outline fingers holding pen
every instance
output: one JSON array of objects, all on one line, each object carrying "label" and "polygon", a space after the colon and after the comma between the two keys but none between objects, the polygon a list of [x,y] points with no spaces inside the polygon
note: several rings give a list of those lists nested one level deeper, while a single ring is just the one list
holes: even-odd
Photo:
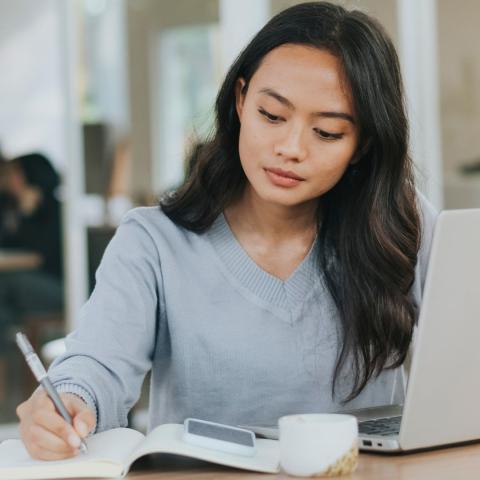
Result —
[{"label": "fingers holding pen", "polygon": [[[96,418],[95,414],[81,398],[73,394],[63,393],[60,396],[73,419],[74,425],[70,425],[56,410],[53,402],[43,389],[37,389],[28,400],[20,404],[17,409],[17,414],[20,420],[20,435],[30,455],[34,458],[45,460],[56,460],[70,458],[77,455],[79,451],[80,438],[86,436],[89,432],[94,430]],[[85,423],[87,428],[82,430],[81,423]]]},{"label": "fingers holding pen", "polygon": [[73,427],[82,439],[86,437],[95,430],[96,422],[96,414],[81,398],[74,394],[68,393],[66,394],[62,394],[62,399],[72,418]]},{"label": "fingers holding pen", "polygon": [[78,449],[69,444],[63,437],[57,435],[40,424],[36,423],[32,416],[24,415],[20,419],[20,435],[27,450],[32,457],[42,460],[58,460],[75,456],[78,452]]},{"label": "fingers holding pen", "polygon": [[[96,421],[94,414],[80,397],[69,394],[59,394],[48,376],[44,366],[26,336],[19,331],[16,336],[16,342],[36,379],[41,385],[31,396],[28,400],[17,407],[17,414],[20,420],[20,433],[23,441],[29,453],[35,458],[43,459],[62,458],[72,456],[78,451],[79,447],[86,452],[87,448],[80,436],[73,426],[73,420],[77,414],[89,410],[91,415],[83,414],[87,421],[91,416]],[[81,423],[77,425],[84,434],[89,428],[82,428]]]},{"label": "fingers holding pen", "polygon": [[64,444],[69,446],[69,448],[78,449],[81,441],[80,437],[73,427],[66,422],[58,413],[44,410],[42,411],[38,410],[31,413],[32,414],[33,425],[40,427],[46,432],[48,432],[52,434],[62,441],[62,443],[57,442],[58,448],[63,448]]},{"label": "fingers holding pen", "polygon": [[41,458],[47,460],[51,460],[68,458],[75,456],[79,453],[79,448],[74,446],[67,442],[66,442],[64,438],[57,435],[38,424],[35,424],[31,426],[28,434],[31,441],[31,448],[35,449],[40,453],[41,451]]}]

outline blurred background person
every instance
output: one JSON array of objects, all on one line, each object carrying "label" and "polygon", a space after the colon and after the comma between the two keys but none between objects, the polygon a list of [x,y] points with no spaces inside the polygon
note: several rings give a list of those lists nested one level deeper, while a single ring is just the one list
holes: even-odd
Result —
[{"label": "blurred background person", "polygon": [[[56,191],[60,183],[60,177],[46,157],[38,152],[18,157],[10,161],[3,161],[0,186],[0,245],[3,255],[15,255],[19,258],[34,259],[15,268],[14,262],[9,268],[0,269],[0,333],[5,348],[12,344],[15,330],[21,328],[24,321],[34,315],[60,312],[63,308],[63,280],[62,247],[61,206],[56,196]],[[26,258],[21,255],[31,255]]]}]

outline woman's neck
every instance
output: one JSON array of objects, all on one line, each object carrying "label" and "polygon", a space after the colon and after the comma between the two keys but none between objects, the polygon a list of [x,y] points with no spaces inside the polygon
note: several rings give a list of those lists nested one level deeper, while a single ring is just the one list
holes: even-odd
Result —
[{"label": "woman's neck", "polygon": [[247,186],[241,198],[235,203],[226,209],[225,215],[229,224],[234,232],[240,231],[246,233],[250,232],[270,243],[281,243],[295,239],[303,238],[309,244],[313,243],[317,230],[317,210],[318,202],[314,201],[300,205],[286,206],[271,203],[260,198],[253,190]]}]

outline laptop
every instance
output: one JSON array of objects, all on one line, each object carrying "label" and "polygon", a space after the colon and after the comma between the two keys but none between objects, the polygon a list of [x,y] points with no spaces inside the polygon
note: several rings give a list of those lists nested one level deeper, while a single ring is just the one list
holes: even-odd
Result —
[{"label": "laptop", "polygon": [[[356,416],[359,422],[359,448],[366,451],[405,452],[480,440],[480,209],[442,211],[437,220],[430,256],[407,390],[404,404],[369,408],[347,412]],[[278,429],[274,427],[258,427],[246,426],[257,434],[270,438],[278,438]]]}]

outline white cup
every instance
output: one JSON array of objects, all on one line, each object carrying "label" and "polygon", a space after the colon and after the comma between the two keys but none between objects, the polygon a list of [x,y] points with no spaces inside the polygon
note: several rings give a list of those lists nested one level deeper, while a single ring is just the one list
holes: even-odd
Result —
[{"label": "white cup", "polygon": [[288,474],[296,476],[331,476],[348,474],[354,471],[358,462],[358,425],[355,416],[340,414],[302,414],[280,417],[279,422],[280,450],[280,461],[282,469]]}]

